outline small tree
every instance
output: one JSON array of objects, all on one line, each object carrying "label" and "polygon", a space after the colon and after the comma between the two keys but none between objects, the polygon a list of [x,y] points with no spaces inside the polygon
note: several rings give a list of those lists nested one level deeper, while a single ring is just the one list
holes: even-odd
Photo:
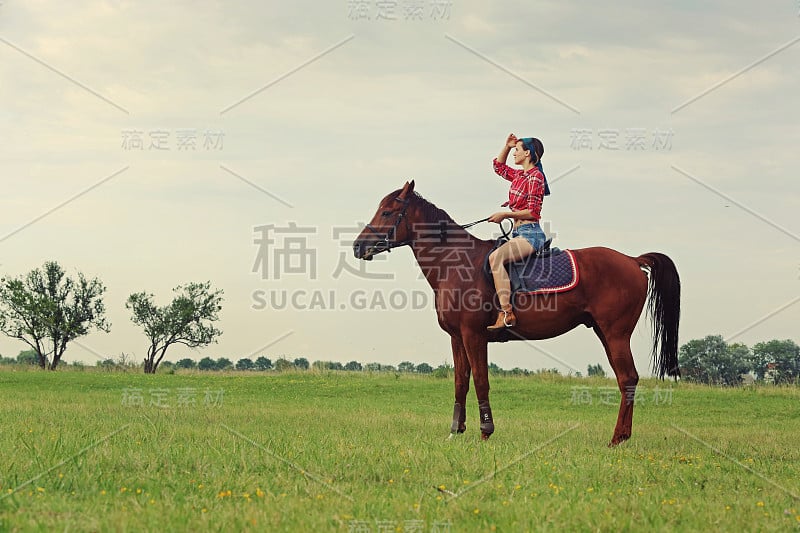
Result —
[{"label": "small tree", "polygon": [[736,344],[728,345],[721,335],[710,335],[702,339],[694,339],[681,346],[679,350],[679,364],[683,379],[700,383],[732,386],[738,384],[741,380],[740,376],[748,371],[752,358],[749,354],[749,350],[744,344]]},{"label": "small tree", "polygon": [[123,352],[121,352],[119,356],[115,359],[118,366],[125,368],[129,368],[135,366],[135,364],[132,356]]},{"label": "small tree", "polygon": [[346,370],[345,366],[342,365],[342,363],[333,361],[319,361],[314,361],[313,366],[314,370],[321,371]]},{"label": "small tree", "polygon": [[344,370],[351,371],[361,371],[362,369],[362,364],[356,361],[350,361],[352,362],[349,362],[344,366]]},{"label": "small tree", "polygon": [[600,364],[594,365],[588,365],[587,371],[587,375],[590,377],[594,376],[601,377],[605,377],[606,373]]},{"label": "small tree", "polygon": [[202,371],[214,370],[216,367],[216,362],[209,357],[203,357],[198,363],[197,368]]},{"label": "small tree", "polygon": [[408,361],[404,361],[399,364],[397,370],[400,372],[406,372],[410,373],[415,371],[415,367],[414,363]]},{"label": "small tree", "polygon": [[296,358],[293,362],[294,366],[298,369],[307,370],[309,369],[310,365],[309,361],[306,358],[302,357],[300,358]]},{"label": "small tree", "polygon": [[189,358],[184,358],[180,360],[176,363],[177,368],[188,369],[192,369],[196,367],[196,365],[195,361]]},{"label": "small tree", "polygon": [[448,378],[451,376],[454,369],[452,365],[448,362],[444,362],[444,363],[438,366],[434,371],[434,377],[439,378]]},{"label": "small tree", "polygon": [[102,368],[106,370],[113,370],[116,366],[116,362],[112,359],[108,358],[101,361],[99,359],[96,363],[96,366]]},{"label": "small tree", "polygon": [[424,362],[419,364],[416,368],[416,372],[424,374],[429,374],[433,372],[433,367],[427,363]]},{"label": "small tree", "polygon": [[36,365],[39,363],[39,359],[38,355],[35,350],[21,350],[16,359],[16,363],[24,365]]},{"label": "small tree", "polygon": [[256,360],[254,364],[256,370],[263,371],[269,370],[272,368],[272,364],[271,360],[263,356],[259,356]]},{"label": "small tree", "polygon": [[164,307],[157,307],[153,301],[153,295],[142,292],[130,295],[126,304],[127,308],[133,311],[132,321],[143,327],[150,343],[144,363],[144,373],[154,373],[169,347],[174,344],[182,344],[191,348],[206,346],[214,342],[222,332],[212,324],[219,320],[218,314],[221,309],[222,290],[211,291],[210,281],[203,283],[191,283],[185,286],[179,286],[174,289],[177,295],[170,304]]},{"label": "small tree", "polygon": [[293,363],[287,359],[280,357],[275,363],[275,370],[283,372],[281,371],[291,370],[295,368]]},{"label": "small tree", "polygon": [[773,369],[773,378],[775,383],[790,383],[797,379],[800,374],[800,346],[791,340],[770,340],[772,341],[758,343],[753,347],[752,360],[754,369],[759,378],[763,380],[769,364]]},{"label": "small tree", "polygon": [[243,358],[238,360],[235,366],[236,370],[244,371],[248,371],[254,369],[254,363],[251,359],[247,358]]},{"label": "small tree", "polygon": [[55,370],[69,342],[88,334],[92,328],[108,332],[110,327],[105,318],[105,308],[102,298],[106,288],[98,278],[88,280],[81,272],[76,279],[67,277],[64,270],[56,261],[45,262],[42,268],[33,270],[26,275],[18,278],[0,278],[0,331],[9,336],[21,340],[30,346],[37,355],[39,367]]},{"label": "small tree", "polygon": [[231,360],[225,357],[221,357],[216,361],[215,365],[215,369],[220,371],[225,370],[229,370],[233,368],[233,364]]}]

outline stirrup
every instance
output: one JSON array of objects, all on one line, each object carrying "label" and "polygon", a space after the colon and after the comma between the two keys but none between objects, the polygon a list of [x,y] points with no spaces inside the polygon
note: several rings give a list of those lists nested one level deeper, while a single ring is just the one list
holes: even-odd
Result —
[{"label": "stirrup", "polygon": [[[510,328],[516,325],[516,318],[513,312],[513,308],[507,311],[502,309],[500,310],[503,314],[503,324],[502,326],[497,323],[497,321],[493,324],[487,327],[488,330],[499,330],[504,328]],[[509,322],[509,315],[511,316],[511,320]],[[499,314],[498,317],[499,320]]]}]

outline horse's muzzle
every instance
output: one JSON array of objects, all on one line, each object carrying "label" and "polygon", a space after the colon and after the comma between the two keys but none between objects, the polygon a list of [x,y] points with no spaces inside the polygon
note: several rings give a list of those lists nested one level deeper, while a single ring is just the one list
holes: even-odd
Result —
[{"label": "horse's muzzle", "polygon": [[374,247],[369,247],[367,242],[362,241],[355,241],[353,245],[354,252],[354,256],[358,259],[366,260],[368,261],[372,260],[374,251]]}]

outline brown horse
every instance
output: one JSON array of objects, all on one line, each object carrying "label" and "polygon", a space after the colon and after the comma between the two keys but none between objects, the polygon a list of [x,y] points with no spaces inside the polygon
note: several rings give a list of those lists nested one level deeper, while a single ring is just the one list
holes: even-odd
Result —
[{"label": "brown horse", "polygon": [[517,293],[513,299],[518,325],[504,330],[488,331],[498,312],[494,285],[484,273],[484,264],[495,242],[475,238],[446,213],[416,194],[413,181],[382,199],[374,217],[353,243],[356,258],[370,260],[375,254],[408,244],[434,292],[439,326],[451,336],[455,376],[455,403],[451,434],[465,432],[465,406],[471,373],[473,378],[479,407],[480,430],[485,440],[495,431],[489,400],[487,343],[531,339],[544,339],[561,335],[580,325],[592,328],[604,346],[609,362],[616,376],[621,395],[618,419],[609,446],[614,446],[630,438],[636,385],[639,378],[630,348],[630,339],[648,297],[648,277],[645,270],[649,271],[649,310],[653,325],[653,366],[659,377],[679,375],[677,356],[680,303],[680,279],[671,258],[659,253],[648,253],[634,258],[607,248],[597,247],[573,250],[580,280],[574,289],[555,295]]}]

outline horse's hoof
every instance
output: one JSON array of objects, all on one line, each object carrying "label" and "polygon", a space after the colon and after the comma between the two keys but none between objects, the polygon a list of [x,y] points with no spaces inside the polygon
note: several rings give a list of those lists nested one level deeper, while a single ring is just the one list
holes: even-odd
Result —
[{"label": "horse's hoof", "polygon": [[613,448],[621,444],[626,441],[631,437],[627,436],[623,436],[617,437],[615,436],[608,444],[608,448]]},{"label": "horse's hoof", "polygon": [[481,440],[485,441],[488,440],[491,435],[491,433],[483,433],[482,431],[481,436]]}]

